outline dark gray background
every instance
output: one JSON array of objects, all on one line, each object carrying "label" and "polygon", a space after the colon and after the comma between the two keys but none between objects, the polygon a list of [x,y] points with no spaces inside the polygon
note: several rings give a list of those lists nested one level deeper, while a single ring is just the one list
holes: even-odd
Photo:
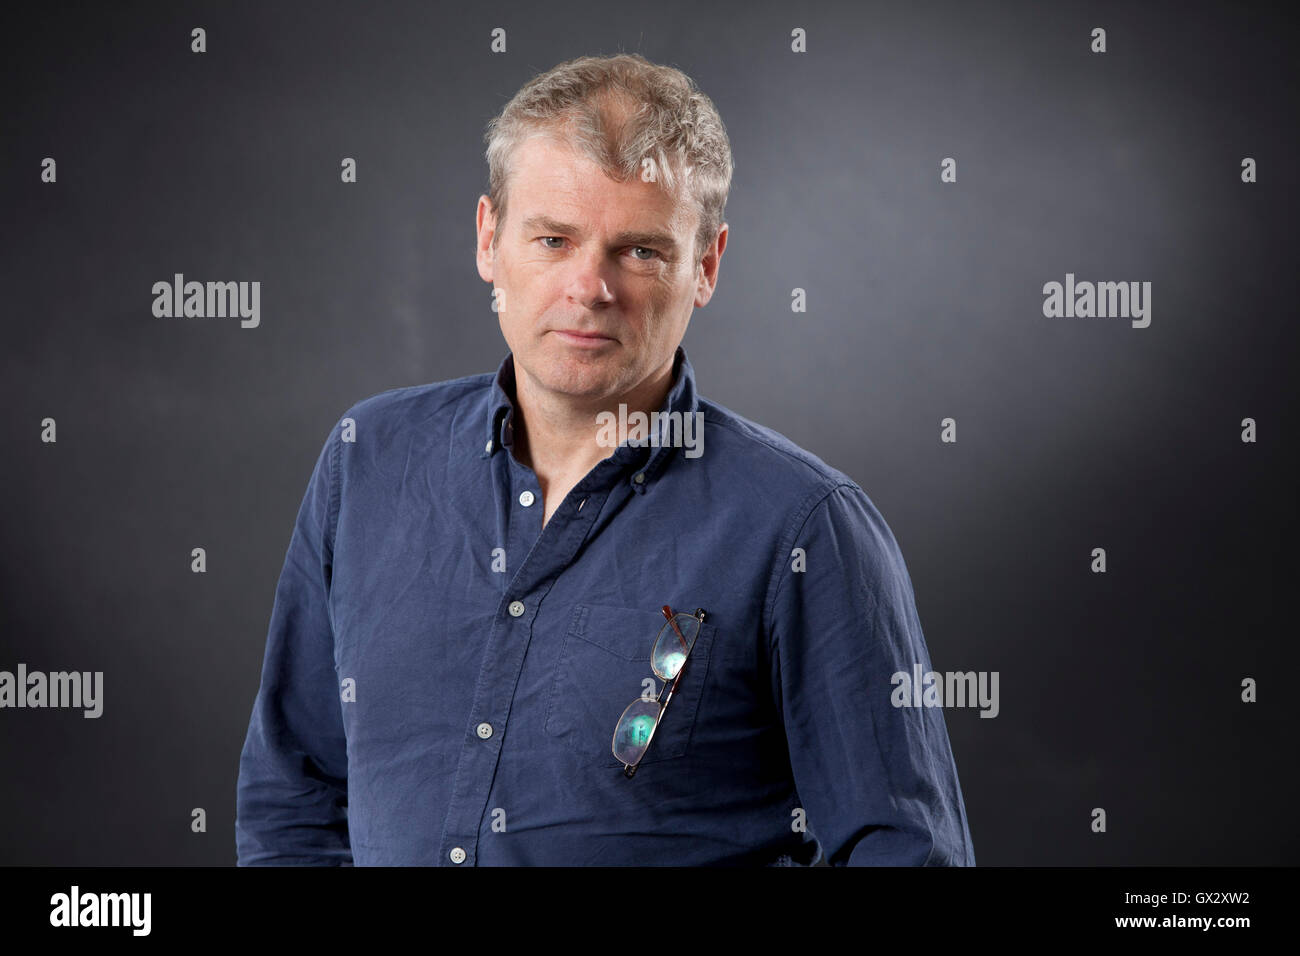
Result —
[{"label": "dark gray background", "polygon": [[[1296,74],[1285,67],[1295,37],[1267,6],[1176,4],[516,4],[242,3],[46,6],[4,30],[4,299],[0,433],[0,669],[104,670],[105,715],[90,721],[74,710],[0,710],[0,864],[231,864],[237,762],[258,680],[274,590],[305,483],[326,434],[348,405],[377,391],[495,369],[506,349],[473,258],[475,199],[487,187],[481,128],[528,77],[574,55],[634,52],[683,68],[716,103],[732,138],[736,167],[717,296],[694,316],[685,340],[702,394],[784,434],[857,480],[883,512],[904,550],[935,669],[999,671],[1001,715],[946,712],[979,864],[1263,864],[1296,862],[1293,620],[1282,604],[1295,579]],[[262,324],[153,318],[151,285],[177,272],[199,280],[261,280]],[[1152,281],[1152,322],[1043,318],[1041,286],[1069,272],[1081,279]],[[341,157],[358,159],[359,183],[339,183]],[[1242,677],[1259,679],[1260,702],[1239,702]],[[38,181],[43,157],[58,159],[58,185]],[[957,418],[958,444],[939,442],[939,420]],[[1258,160],[1260,182],[1240,183],[1241,157]],[[808,289],[808,314],[789,312],[792,287]],[[191,27],[208,29],[208,53],[190,53]],[[1107,28],[1109,53],[1089,52],[1092,27]],[[793,26],[808,29],[808,54],[788,50]],[[38,440],[43,417],[58,419],[58,444]],[[1238,440],[1244,416],[1259,421],[1258,444]],[[957,158],[958,183],[939,183],[939,162]],[[208,573],[190,573],[192,547],[208,549]],[[191,808],[207,808],[208,833],[190,833]],[[1091,808],[1108,810],[1108,833],[1089,832]],[[1088,571],[1095,546],[1107,548],[1109,573]],[[495,26],[508,30],[508,53],[488,52]]]}]

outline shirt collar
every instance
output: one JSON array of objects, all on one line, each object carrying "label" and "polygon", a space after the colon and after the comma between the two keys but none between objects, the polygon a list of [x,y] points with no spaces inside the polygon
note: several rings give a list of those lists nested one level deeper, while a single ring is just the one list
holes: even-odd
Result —
[{"label": "shirt collar", "polygon": [[[507,352],[495,375],[490,395],[487,419],[480,458],[488,458],[501,448],[512,444],[516,377],[512,352]],[[623,442],[610,457],[635,468],[645,478],[633,486],[642,491],[659,472],[676,449],[667,445],[652,446],[647,438],[637,442]],[[697,414],[699,407],[693,368],[682,345],[678,345],[674,357],[674,381],[659,411],[663,413],[679,412],[683,416]]]}]

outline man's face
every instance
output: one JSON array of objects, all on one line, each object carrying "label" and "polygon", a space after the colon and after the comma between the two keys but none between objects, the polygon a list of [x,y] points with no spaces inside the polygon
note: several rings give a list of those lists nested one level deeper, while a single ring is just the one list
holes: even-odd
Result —
[{"label": "man's face", "polygon": [[526,388],[569,397],[581,406],[601,407],[602,401],[628,393],[669,364],[684,334],[693,308],[705,305],[711,297],[727,227],[700,264],[694,258],[694,237],[698,217],[691,202],[665,193],[656,182],[614,183],[588,157],[547,136],[534,136],[518,146],[512,159],[507,218],[495,252],[490,245],[497,222],[487,196],[480,197],[477,213],[479,274],[500,291],[499,325],[515,360],[517,378],[527,377]]}]

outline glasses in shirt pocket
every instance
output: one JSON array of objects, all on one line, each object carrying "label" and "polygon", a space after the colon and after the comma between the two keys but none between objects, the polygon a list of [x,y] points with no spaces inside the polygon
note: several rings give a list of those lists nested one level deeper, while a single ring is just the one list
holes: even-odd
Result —
[{"label": "glasses in shirt pocket", "polygon": [[[562,741],[581,757],[611,768],[622,768],[623,763],[613,755],[612,742],[616,725],[629,703],[639,696],[655,696],[663,686],[651,667],[651,653],[656,639],[665,622],[658,605],[644,609],[582,603],[573,608],[556,665],[545,724],[547,734]],[[695,640],[677,688],[639,765],[644,766],[685,755],[688,751],[705,682],[716,626],[705,622]],[[643,682],[648,677],[655,683],[653,689]]]}]

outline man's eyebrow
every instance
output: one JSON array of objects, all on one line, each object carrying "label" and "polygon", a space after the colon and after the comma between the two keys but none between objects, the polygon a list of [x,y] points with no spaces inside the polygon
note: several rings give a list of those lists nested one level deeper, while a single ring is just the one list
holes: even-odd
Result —
[{"label": "man's eyebrow", "polygon": [[[617,246],[633,245],[637,246],[658,247],[670,250],[676,250],[678,244],[672,235],[652,232],[626,231],[616,235],[613,242]],[[581,235],[582,231],[576,226],[561,222],[545,215],[534,215],[526,218],[523,222],[523,230],[530,233],[536,231],[559,235]]]}]

